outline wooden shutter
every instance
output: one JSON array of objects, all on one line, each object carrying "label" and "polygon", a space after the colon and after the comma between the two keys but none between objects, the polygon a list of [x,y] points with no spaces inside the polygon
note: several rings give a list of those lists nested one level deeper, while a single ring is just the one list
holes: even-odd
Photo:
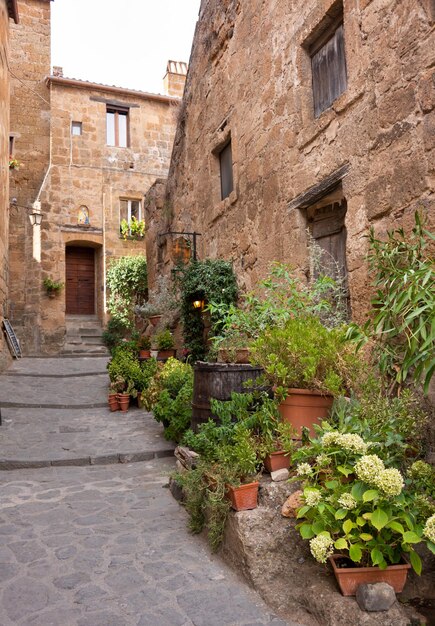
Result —
[{"label": "wooden shutter", "polygon": [[221,198],[222,200],[229,196],[233,189],[233,171],[232,156],[231,141],[223,149],[219,154],[220,164],[221,186]]},{"label": "wooden shutter", "polygon": [[345,91],[347,87],[347,78],[344,43],[343,24],[340,24],[330,39],[319,49],[312,56],[312,78],[314,109],[315,116],[317,117],[333,103],[335,99]]}]

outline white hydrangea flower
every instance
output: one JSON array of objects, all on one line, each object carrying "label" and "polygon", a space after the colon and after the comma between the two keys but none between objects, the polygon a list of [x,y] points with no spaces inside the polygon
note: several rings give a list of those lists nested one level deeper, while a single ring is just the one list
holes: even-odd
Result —
[{"label": "white hydrangea flower", "polygon": [[312,475],[312,470],[311,466],[307,463],[301,463],[297,465],[296,470],[296,474],[299,476],[308,476]]},{"label": "white hydrangea flower", "polygon": [[323,535],[319,535],[310,540],[310,549],[311,553],[316,560],[320,563],[325,563],[328,557],[333,554],[333,541],[330,537]]},{"label": "white hydrangea flower", "polygon": [[433,543],[435,543],[435,514],[434,514],[427,520],[423,530],[423,535]]},{"label": "white hydrangea flower", "polygon": [[347,433],[345,434],[341,434],[338,439],[338,444],[346,450],[360,454],[366,454],[368,447],[364,440],[360,436],[356,434]]},{"label": "white hydrangea flower", "polygon": [[314,489],[309,489],[311,490],[307,490],[304,494],[305,501],[308,506],[312,507],[317,505],[321,500],[322,499],[320,490]]},{"label": "white hydrangea flower", "polygon": [[332,446],[337,445],[340,435],[341,434],[335,431],[328,431],[323,435],[322,440],[322,444],[324,447],[328,447]]},{"label": "white hydrangea flower", "polygon": [[400,494],[404,486],[404,482],[401,474],[398,469],[393,468],[389,468],[381,471],[378,475],[375,481],[375,485],[386,495],[391,497],[396,496]]},{"label": "white hydrangea flower", "polygon": [[330,457],[328,455],[324,454],[321,454],[316,457],[316,463],[320,466],[325,466],[330,465],[331,461]]},{"label": "white hydrangea flower", "polygon": [[432,477],[433,469],[431,465],[421,460],[420,460],[413,463],[409,469],[408,473],[412,478],[419,479],[429,479]]},{"label": "white hydrangea flower", "polygon": [[359,479],[367,483],[376,485],[376,481],[378,477],[380,472],[384,470],[385,468],[383,461],[376,455],[365,455],[360,458],[355,465],[355,471]]},{"label": "white hydrangea flower", "polygon": [[338,502],[342,508],[346,509],[351,510],[357,507],[357,502],[353,496],[349,493],[343,493],[338,500]]}]

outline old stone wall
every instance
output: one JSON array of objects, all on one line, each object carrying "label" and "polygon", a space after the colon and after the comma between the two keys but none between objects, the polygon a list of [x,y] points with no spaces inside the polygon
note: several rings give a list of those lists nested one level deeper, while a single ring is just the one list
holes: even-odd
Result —
[{"label": "old stone wall", "polygon": [[[286,262],[307,269],[307,192],[317,191],[339,172],[336,181],[347,203],[345,229],[347,234],[346,257],[353,317],[360,320],[368,305],[368,278],[365,260],[368,227],[372,225],[379,234],[392,227],[411,224],[415,209],[422,208],[433,228],[434,222],[435,55],[433,3],[428,0],[372,0],[335,2],[312,0],[289,3],[285,0],[241,2],[237,0],[203,0],[200,12],[173,153],[166,198],[173,215],[172,230],[201,231],[199,256],[231,259],[242,286],[251,287],[264,275],[273,259]],[[342,8],[348,88],[318,117],[314,116],[311,65],[309,47]],[[231,139],[234,189],[228,197],[221,201],[219,151]]]},{"label": "old stone wall", "polygon": [[[52,163],[42,199],[45,218],[42,235],[42,275],[65,281],[65,249],[67,245],[93,247],[96,252],[96,314],[105,322],[105,273],[112,260],[127,255],[145,254],[145,240],[122,239],[120,232],[120,201],[125,199],[141,203],[141,218],[144,218],[143,195],[157,178],[167,174],[175,129],[178,99],[150,95],[121,89],[115,90],[79,81],[54,77],[50,78],[52,113]],[[64,327],[65,311],[65,290],[58,298],[48,301],[41,318],[42,336],[42,349],[46,352],[57,352],[61,346],[62,338],[57,332]],[[106,145],[106,108],[111,101],[129,110],[129,147],[113,147]],[[74,135],[71,131],[73,124],[81,124],[81,134]],[[83,208],[89,217],[86,224],[83,220]]]},{"label": "old stone wall", "polygon": [[10,267],[9,278],[9,301],[10,317],[25,353],[36,353],[40,347],[40,309],[43,293],[40,263],[33,247],[33,230],[28,217],[37,198],[49,165],[50,139],[50,92],[44,80],[50,71],[50,0],[19,0],[20,22],[11,26],[10,36],[11,92],[10,130],[14,138],[15,156],[21,163],[20,169],[11,172],[10,197],[16,198],[16,204],[11,206],[9,232]]},{"label": "old stone wall", "polygon": [[[9,185],[9,76],[7,62],[9,55],[9,16],[5,0],[1,0],[0,5],[0,301],[1,305],[0,312],[0,326],[4,316],[8,314],[7,307],[8,244]],[[0,371],[6,368],[10,360],[9,352],[2,333],[0,331]]]}]

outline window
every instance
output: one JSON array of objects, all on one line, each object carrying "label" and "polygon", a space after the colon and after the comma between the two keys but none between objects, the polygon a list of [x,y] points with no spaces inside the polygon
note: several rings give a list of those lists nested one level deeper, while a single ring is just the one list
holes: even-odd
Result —
[{"label": "window", "polygon": [[233,190],[233,166],[232,157],[231,140],[225,146],[219,153],[220,170],[221,190],[221,201],[228,197]]},{"label": "window", "polygon": [[9,136],[9,156],[12,157],[14,156],[15,141],[15,137],[13,136]]},{"label": "window", "polygon": [[124,147],[128,146],[128,108],[116,108],[108,106],[106,114],[106,130],[107,138],[106,142],[108,146]]},{"label": "window", "polygon": [[308,48],[311,59],[313,96],[315,117],[317,117],[333,103],[347,88],[347,77],[345,55],[343,23],[343,16],[342,11],[334,21]]},{"label": "window", "polygon": [[72,121],[71,126],[71,134],[74,136],[78,136],[82,135],[82,122]]},{"label": "window", "polygon": [[126,223],[130,226],[133,217],[136,221],[141,221],[142,217],[141,205],[141,201],[137,200],[127,199],[120,199],[120,232],[123,232],[122,226],[122,222]]}]

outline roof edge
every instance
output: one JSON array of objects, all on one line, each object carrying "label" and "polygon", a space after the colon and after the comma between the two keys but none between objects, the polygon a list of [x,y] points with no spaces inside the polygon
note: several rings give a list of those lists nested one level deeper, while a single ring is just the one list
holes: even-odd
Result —
[{"label": "roof edge", "polygon": [[177,97],[138,91],[130,89],[86,81],[50,75],[46,79],[47,85],[53,84],[80,88],[81,89],[93,89],[106,92],[128,95],[143,99],[161,102],[167,104],[175,102],[179,102],[181,98]]}]

